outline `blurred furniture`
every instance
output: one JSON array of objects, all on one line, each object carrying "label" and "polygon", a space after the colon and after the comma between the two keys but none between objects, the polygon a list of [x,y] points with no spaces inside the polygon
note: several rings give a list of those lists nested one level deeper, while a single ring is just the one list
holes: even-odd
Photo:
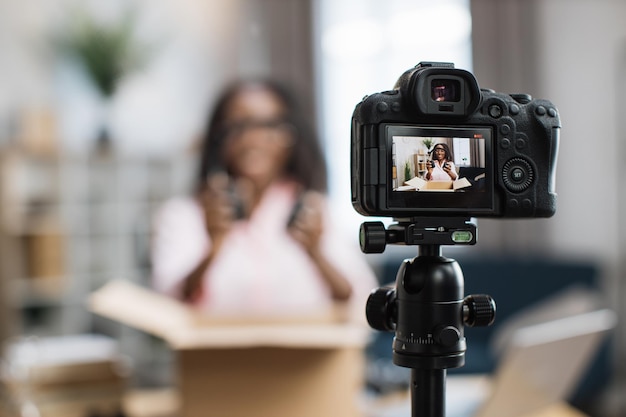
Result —
[{"label": "blurred furniture", "polygon": [[[598,267],[594,264],[580,260],[506,256],[476,257],[448,256],[455,258],[459,263],[463,272],[465,284],[465,294],[489,293],[495,300],[497,305],[496,321],[493,326],[484,328],[464,328],[467,341],[466,362],[464,367],[450,370],[448,374],[490,373],[495,368],[498,358],[494,346],[494,339],[505,324],[527,308],[557,295],[562,292],[574,287],[589,291],[590,296],[599,294]],[[611,371],[610,339],[604,344],[571,400],[573,404],[584,407],[595,398],[610,381]],[[378,333],[374,343],[369,348],[370,360],[378,362],[379,366],[387,361],[391,368],[391,341],[394,335],[390,333]],[[398,269],[403,259],[395,258],[386,260],[381,269],[380,282],[385,283],[394,281]],[[391,382],[399,385],[400,371],[396,371],[397,375]],[[377,387],[383,391],[385,387]]]},{"label": "blurred furniture", "polygon": [[459,178],[467,178],[470,182],[474,188],[472,189],[481,190],[485,190],[485,183],[486,179],[484,175],[485,175],[485,168],[469,167],[459,167]]},{"label": "blurred furniture", "polygon": [[83,334],[71,336],[20,339],[8,345],[2,373],[3,401],[8,415],[23,416],[58,417],[123,417],[123,395],[126,388],[128,371],[125,361],[118,351],[115,340],[98,335]]},{"label": "blurred furniture", "polygon": [[17,144],[0,150],[0,230],[2,291],[6,294],[7,303],[0,303],[6,312],[0,320],[6,319],[7,327],[6,335],[35,335],[40,337],[90,332],[105,334],[120,341],[123,351],[131,356],[139,366],[135,377],[143,383],[168,382],[171,376],[166,370],[172,360],[170,351],[156,339],[136,330],[90,314],[85,307],[84,301],[91,292],[113,278],[121,276],[136,282],[148,282],[150,275],[149,255],[150,223],[153,214],[164,200],[178,193],[186,192],[195,164],[191,162],[192,154],[163,157],[88,153],[84,154],[65,154],[60,151],[39,151]]}]

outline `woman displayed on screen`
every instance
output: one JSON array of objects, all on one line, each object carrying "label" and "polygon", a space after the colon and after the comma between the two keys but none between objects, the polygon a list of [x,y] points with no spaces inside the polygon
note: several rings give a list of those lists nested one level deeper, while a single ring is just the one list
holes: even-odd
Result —
[{"label": "woman displayed on screen", "polygon": [[455,165],[453,161],[452,154],[447,144],[443,143],[437,143],[431,152],[431,160],[427,161],[427,171],[425,175],[425,180],[443,181],[456,180],[458,176]]}]

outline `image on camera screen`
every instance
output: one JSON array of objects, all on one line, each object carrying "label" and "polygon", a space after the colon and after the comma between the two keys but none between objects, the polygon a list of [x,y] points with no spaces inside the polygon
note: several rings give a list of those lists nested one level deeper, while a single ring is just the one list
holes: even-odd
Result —
[{"label": "image on camera screen", "polygon": [[452,211],[489,212],[494,210],[494,197],[492,167],[492,132],[490,128],[480,127],[467,127],[396,125],[388,125],[384,127],[386,138],[388,177],[388,208]]}]

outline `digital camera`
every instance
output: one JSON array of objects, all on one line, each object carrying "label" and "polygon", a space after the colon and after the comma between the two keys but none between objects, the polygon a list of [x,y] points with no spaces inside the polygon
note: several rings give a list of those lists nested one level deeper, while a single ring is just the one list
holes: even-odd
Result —
[{"label": "digital camera", "polygon": [[455,68],[453,63],[422,62],[399,77],[394,89],[366,96],[355,108],[352,118],[351,141],[351,192],[353,207],[363,215],[401,218],[432,217],[551,217],[556,209],[555,175],[561,125],[558,110],[550,101],[532,98],[529,94],[504,94],[481,88],[471,72]]}]

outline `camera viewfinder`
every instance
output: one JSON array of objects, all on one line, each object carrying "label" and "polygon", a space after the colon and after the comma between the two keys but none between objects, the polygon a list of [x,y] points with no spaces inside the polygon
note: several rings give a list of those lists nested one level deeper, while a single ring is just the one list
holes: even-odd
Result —
[{"label": "camera viewfinder", "polygon": [[460,93],[461,88],[459,80],[449,79],[434,79],[431,83],[431,97],[433,101],[440,102],[459,102],[461,98]]}]

